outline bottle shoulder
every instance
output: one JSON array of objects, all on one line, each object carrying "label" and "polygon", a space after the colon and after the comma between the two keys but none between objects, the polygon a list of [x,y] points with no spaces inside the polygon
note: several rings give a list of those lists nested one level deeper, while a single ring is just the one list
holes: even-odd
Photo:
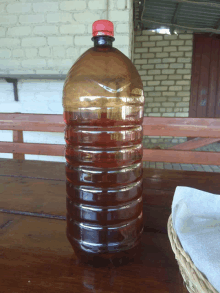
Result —
[{"label": "bottle shoulder", "polygon": [[68,74],[64,85],[63,94],[63,103],[66,107],[74,104],[76,108],[80,105],[96,107],[98,105],[109,107],[113,105],[123,105],[137,103],[143,104],[143,84],[137,70],[129,58],[117,49],[115,48],[108,48],[108,50],[99,50],[96,48],[91,48],[84,53],[75,63],[71,68]]},{"label": "bottle shoulder", "polygon": [[67,77],[71,77],[71,79],[77,79],[81,76],[87,75],[89,76],[94,75],[98,77],[101,76],[108,76],[117,79],[121,76],[127,76],[127,78],[131,79],[135,78],[141,81],[140,77],[136,68],[129,58],[116,48],[102,48],[92,47],[79,57],[73,65],[69,71]]},{"label": "bottle shoulder", "polygon": [[94,80],[98,82],[101,82],[105,80],[112,81],[120,84],[124,82],[135,83],[138,88],[143,88],[142,82],[138,72],[136,68],[129,58],[116,48],[101,48],[93,47],[88,50],[82,55],[78,59],[73,65],[70,69],[67,75],[65,84],[68,83],[76,83],[84,81]]}]

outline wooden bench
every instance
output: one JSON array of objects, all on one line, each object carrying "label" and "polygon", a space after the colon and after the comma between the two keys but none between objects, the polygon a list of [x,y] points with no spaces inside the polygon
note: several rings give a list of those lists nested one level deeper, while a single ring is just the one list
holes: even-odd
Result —
[{"label": "wooden bench", "polygon": [[[144,135],[155,136],[166,136],[193,137],[193,139],[173,147],[167,150],[153,149],[144,149],[143,160],[157,162],[187,163],[220,165],[220,153],[214,152],[195,152],[194,149],[220,140],[220,119],[181,118],[168,118],[144,117],[143,128]],[[212,191],[212,187],[201,182],[213,181],[217,180],[218,174],[207,174],[194,172],[188,173],[189,171],[160,170],[144,169],[144,181],[146,185],[144,189],[144,204],[147,216],[146,221],[146,229],[155,229],[162,232],[166,232],[166,221],[170,213],[171,204],[174,191],[181,177],[181,185],[186,185],[210,191]],[[24,159],[24,154],[29,154],[59,156],[64,156],[64,145],[25,143],[23,141],[23,131],[64,132],[64,124],[62,115],[25,114],[12,113],[2,114],[0,116],[0,130],[13,130],[13,142],[0,142],[0,152],[5,153],[13,153],[13,159]],[[205,178],[200,180],[189,181],[189,175],[192,178]],[[169,184],[169,192],[166,191],[166,177]],[[200,138],[195,138],[199,134]],[[184,177],[188,178],[184,181]],[[161,216],[157,217],[158,213]]]},{"label": "wooden bench", "polygon": [[[168,218],[171,212],[171,205],[175,188],[179,185],[192,187],[215,193],[220,193],[220,185],[219,174],[213,173],[166,170],[144,169],[144,230],[141,248],[137,258],[133,264],[120,268],[108,268],[96,269],[79,265],[65,236],[65,163],[33,161],[24,160],[24,154],[31,154],[64,156],[64,145],[37,144],[23,143],[23,131],[34,131],[63,132],[64,126],[62,115],[10,114],[0,114],[0,130],[13,130],[13,142],[0,142],[0,152],[7,153],[13,153],[14,160],[0,159],[0,228],[1,233],[0,250],[0,279],[2,292],[54,292],[105,292],[126,292],[130,293],[136,290],[141,292],[186,293],[167,235],[166,227]],[[144,160],[153,161],[202,163],[209,164],[219,164],[219,153],[195,152],[191,150],[197,147],[219,140],[220,121],[216,119],[154,118],[144,117],[144,135],[157,136],[177,136],[196,137],[199,130],[200,139],[194,139],[168,150],[144,150]]]},{"label": "wooden bench", "polygon": [[[143,134],[150,136],[164,136],[187,137],[193,137],[193,139],[178,145],[174,146],[170,149],[166,150],[144,149],[143,158],[144,161],[178,163],[201,164],[220,165],[220,153],[216,152],[195,152],[191,150],[213,143],[220,140],[220,119],[202,118],[172,118],[150,117],[144,117],[143,128]],[[23,114],[12,113],[2,114],[0,116],[0,130],[13,130],[13,142],[0,142],[0,153],[13,153],[13,158],[20,159],[24,159],[24,154],[35,154],[42,155],[63,156],[64,154],[64,146],[60,145],[24,143],[23,140],[23,131],[63,132],[64,132],[64,124],[62,115]]]},{"label": "wooden bench", "polygon": [[50,155],[53,156],[64,156],[64,146],[62,145],[43,144],[23,143],[23,131],[28,131],[51,132],[60,132],[64,133],[64,124],[62,115],[49,115],[27,114],[9,113],[5,114],[1,113],[0,116],[0,130],[13,130],[13,142],[0,142],[0,153],[13,153],[13,159],[24,159],[24,154]]}]

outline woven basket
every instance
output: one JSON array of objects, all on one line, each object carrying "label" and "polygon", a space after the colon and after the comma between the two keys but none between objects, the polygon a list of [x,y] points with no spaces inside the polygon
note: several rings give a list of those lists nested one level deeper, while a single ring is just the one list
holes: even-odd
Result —
[{"label": "woven basket", "polygon": [[175,257],[178,263],[180,271],[185,283],[187,290],[191,293],[219,293],[208,281],[204,275],[198,270],[187,253],[186,253],[181,245],[177,235],[173,228],[172,220],[172,216],[170,216],[168,220],[168,235],[171,245],[173,251],[175,255]]}]

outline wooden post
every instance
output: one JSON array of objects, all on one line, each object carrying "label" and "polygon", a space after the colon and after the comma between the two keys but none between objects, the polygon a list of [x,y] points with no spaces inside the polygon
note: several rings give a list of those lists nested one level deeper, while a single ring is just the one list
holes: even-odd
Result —
[{"label": "wooden post", "polygon": [[[23,143],[23,131],[19,130],[15,130],[17,131],[13,131],[13,142],[18,143]],[[17,153],[13,153],[13,159],[25,160],[23,159],[25,159],[25,155],[23,154]]]}]

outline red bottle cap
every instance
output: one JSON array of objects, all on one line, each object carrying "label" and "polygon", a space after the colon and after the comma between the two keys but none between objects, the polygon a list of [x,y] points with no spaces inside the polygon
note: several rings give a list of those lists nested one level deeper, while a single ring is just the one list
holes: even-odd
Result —
[{"label": "red bottle cap", "polygon": [[92,32],[94,37],[97,36],[103,35],[110,36],[114,37],[114,26],[112,22],[107,20],[99,20],[94,22],[92,28]]}]

